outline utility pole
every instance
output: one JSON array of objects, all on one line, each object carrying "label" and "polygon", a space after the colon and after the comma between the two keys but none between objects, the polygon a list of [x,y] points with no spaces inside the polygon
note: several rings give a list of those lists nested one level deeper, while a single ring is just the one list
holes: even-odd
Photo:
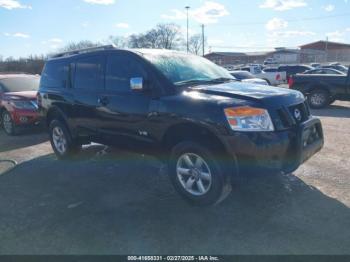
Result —
[{"label": "utility pole", "polygon": [[326,62],[328,62],[328,45],[329,39],[327,35],[326,40],[325,48],[326,56]]},{"label": "utility pole", "polygon": [[190,6],[186,6],[185,8],[187,11],[187,53],[189,53],[189,12]]},{"label": "utility pole", "polygon": [[202,54],[203,58],[205,54],[205,26],[206,25],[202,24]]}]

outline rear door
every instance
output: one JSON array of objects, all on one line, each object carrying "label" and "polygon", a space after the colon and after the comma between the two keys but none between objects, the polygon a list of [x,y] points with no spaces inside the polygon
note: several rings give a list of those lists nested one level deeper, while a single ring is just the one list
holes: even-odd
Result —
[{"label": "rear door", "polygon": [[104,55],[92,55],[82,57],[75,60],[71,67],[73,77],[73,86],[72,91],[74,99],[74,114],[77,128],[80,135],[90,135],[96,133],[99,127],[100,121],[97,113],[98,99],[98,95],[104,88],[104,81],[105,59]]}]

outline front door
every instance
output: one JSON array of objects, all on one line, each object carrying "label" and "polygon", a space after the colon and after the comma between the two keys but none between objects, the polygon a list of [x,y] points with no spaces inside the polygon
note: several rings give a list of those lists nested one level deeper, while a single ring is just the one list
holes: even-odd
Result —
[{"label": "front door", "polygon": [[105,84],[105,91],[101,93],[98,99],[98,113],[101,120],[101,127],[100,132],[104,134],[106,138],[111,138],[115,144],[128,147],[134,149],[146,149],[153,146],[155,140],[152,136],[151,128],[148,124],[150,120],[150,113],[155,103],[151,96],[150,92],[140,91],[132,91],[130,85],[130,78],[141,78],[145,81],[150,77],[142,60],[133,54],[123,53],[112,53],[107,58]]}]

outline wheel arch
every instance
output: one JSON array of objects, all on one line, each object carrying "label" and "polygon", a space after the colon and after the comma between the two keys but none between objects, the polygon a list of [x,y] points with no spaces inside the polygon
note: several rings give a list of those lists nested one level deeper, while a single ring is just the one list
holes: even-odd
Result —
[{"label": "wheel arch", "polygon": [[165,132],[162,139],[161,143],[163,147],[168,150],[171,150],[172,147],[182,141],[188,140],[190,141],[203,142],[207,144],[209,140],[211,145],[216,145],[216,149],[221,149],[226,151],[224,144],[218,137],[214,131],[203,125],[196,124],[192,123],[180,123],[169,127]]}]

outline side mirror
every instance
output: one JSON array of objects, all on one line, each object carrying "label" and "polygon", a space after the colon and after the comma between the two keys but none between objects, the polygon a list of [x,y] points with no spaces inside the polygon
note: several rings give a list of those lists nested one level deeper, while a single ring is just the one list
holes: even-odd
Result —
[{"label": "side mirror", "polygon": [[144,88],[144,82],[142,77],[134,77],[136,78],[131,78],[130,80],[130,84],[131,90],[136,91],[142,91]]}]

